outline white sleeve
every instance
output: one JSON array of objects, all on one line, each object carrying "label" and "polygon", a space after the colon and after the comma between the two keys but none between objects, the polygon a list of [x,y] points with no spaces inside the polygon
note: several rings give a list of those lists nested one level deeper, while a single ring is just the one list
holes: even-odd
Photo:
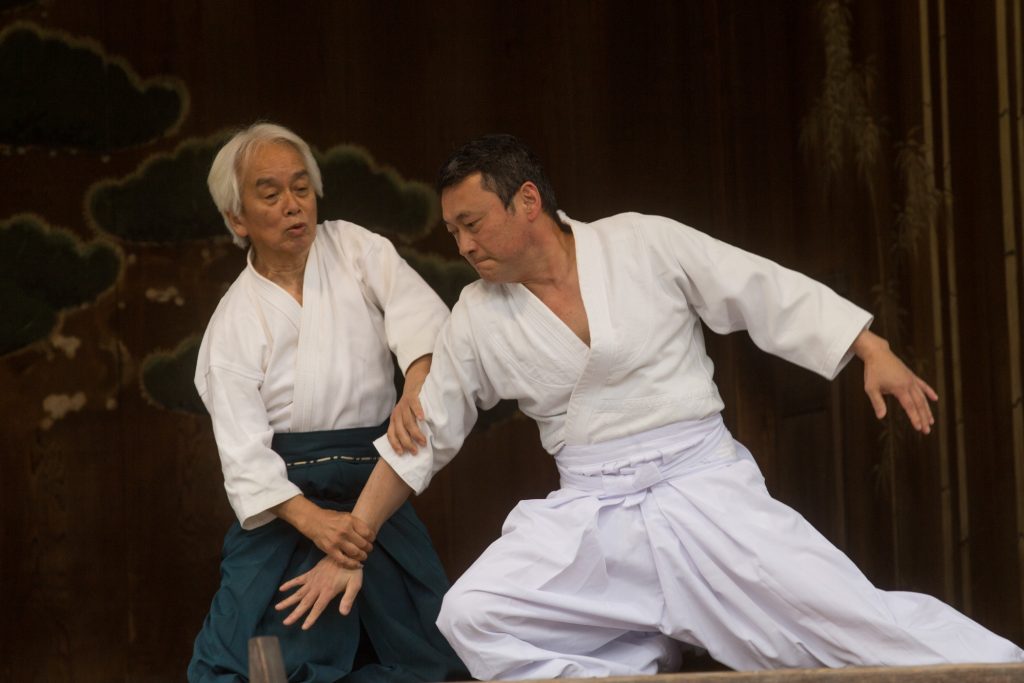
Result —
[{"label": "white sleeve", "polygon": [[432,352],[439,331],[447,319],[449,312],[447,306],[422,278],[397,252],[393,244],[386,238],[367,231],[368,245],[360,268],[367,293],[383,313],[385,335],[403,373],[414,360]]},{"label": "white sleeve", "polygon": [[460,301],[454,308],[451,316],[439,333],[434,350],[431,368],[420,394],[420,399],[426,419],[421,425],[429,443],[416,454],[397,454],[391,447],[385,435],[373,443],[380,454],[403,480],[419,495],[426,489],[434,475],[455,457],[476,421],[479,407],[486,409],[493,407],[500,399],[483,370],[466,308]]},{"label": "white sleeve", "polygon": [[856,337],[872,323],[872,315],[815,280],[669,219],[648,217],[659,224],[656,234],[681,269],[676,281],[687,299],[710,329],[722,334],[745,329],[759,348],[833,380],[853,356],[851,346]]},{"label": "white sleeve", "polygon": [[268,509],[301,493],[300,489],[288,479],[284,460],[270,448],[273,435],[259,389],[262,379],[257,374],[236,368],[206,365],[197,373],[196,386],[211,416],[215,439],[220,457],[228,500],[243,529],[249,530],[265,524],[276,517]]}]

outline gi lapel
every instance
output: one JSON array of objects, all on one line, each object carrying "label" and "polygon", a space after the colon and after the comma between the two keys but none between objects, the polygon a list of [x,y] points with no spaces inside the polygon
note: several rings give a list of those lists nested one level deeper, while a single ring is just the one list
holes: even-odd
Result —
[{"label": "gi lapel", "polygon": [[585,367],[572,393],[567,411],[564,441],[568,444],[581,444],[589,442],[589,423],[600,398],[600,390],[614,366],[614,351],[618,341],[611,321],[604,269],[602,246],[596,235],[587,225],[572,221],[571,225],[575,238],[577,270],[581,294],[588,320],[590,335],[590,347]]},{"label": "gi lapel", "polygon": [[322,315],[321,308],[323,304],[318,240],[314,240],[308,256],[304,274],[303,297],[296,358],[292,416],[292,432],[311,431],[315,418],[316,403],[315,399],[318,380],[321,374],[320,359],[324,357],[320,347],[328,336],[320,327],[327,316]]}]

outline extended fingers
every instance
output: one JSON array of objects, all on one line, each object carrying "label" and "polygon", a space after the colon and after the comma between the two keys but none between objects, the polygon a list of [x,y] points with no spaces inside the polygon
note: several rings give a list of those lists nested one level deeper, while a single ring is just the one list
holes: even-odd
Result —
[{"label": "extended fingers", "polygon": [[[275,610],[282,611],[298,603],[304,595],[304,591],[300,590],[290,595],[286,598],[278,602],[275,606]],[[283,585],[280,590],[286,590]]]},{"label": "extended fingers", "polygon": [[895,393],[896,396],[911,422],[915,430],[926,434],[930,433],[934,418],[929,405],[926,389],[931,389],[916,377],[911,387]]},{"label": "extended fingers", "polygon": [[881,391],[877,387],[864,387],[874,410],[875,414],[878,419],[881,419],[885,417],[887,410],[885,401]]},{"label": "extended fingers", "polygon": [[917,380],[919,386],[926,396],[932,401],[938,401],[938,396],[934,389],[928,384],[923,380],[918,377]]},{"label": "extended fingers", "polygon": [[361,588],[362,580],[360,576],[353,576],[350,580],[346,588],[339,605],[339,610],[342,615],[348,615]]},{"label": "extended fingers", "polygon": [[284,625],[289,626],[293,624],[301,618],[315,603],[317,599],[317,595],[310,590],[303,595],[294,609],[283,621]]},{"label": "extended fingers", "polygon": [[329,603],[332,598],[322,595],[320,595],[313,605],[307,617],[301,626],[302,630],[307,630],[313,626],[321,614]]},{"label": "extended fingers", "polygon": [[915,430],[926,434],[930,433],[934,420],[929,401],[939,400],[935,390],[922,380],[892,353],[887,350],[882,354],[865,358],[865,388],[877,417],[881,419],[886,416],[887,410],[883,394],[892,394],[900,404]]},{"label": "extended fingers", "polygon": [[309,573],[310,572],[306,572],[291,579],[280,586],[279,591],[283,592],[302,586],[306,583]]},{"label": "extended fingers", "polygon": [[915,384],[912,394],[913,398],[921,423],[923,433],[928,434],[931,430],[931,426],[935,421],[928,399],[937,400],[937,395],[932,388],[923,381],[915,377]]}]

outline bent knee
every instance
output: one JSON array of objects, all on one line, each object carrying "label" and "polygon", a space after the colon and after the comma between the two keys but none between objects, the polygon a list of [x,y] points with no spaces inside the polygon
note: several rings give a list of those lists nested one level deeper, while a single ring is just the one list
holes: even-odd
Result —
[{"label": "bent knee", "polygon": [[437,620],[437,625],[442,634],[452,643],[473,640],[482,635],[501,632],[501,617],[497,609],[497,603],[502,599],[489,592],[472,589],[461,589],[457,582],[445,595]]}]

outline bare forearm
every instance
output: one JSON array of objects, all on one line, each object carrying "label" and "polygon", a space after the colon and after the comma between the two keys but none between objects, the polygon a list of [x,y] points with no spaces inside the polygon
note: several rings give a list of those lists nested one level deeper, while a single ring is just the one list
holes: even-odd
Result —
[{"label": "bare forearm", "polygon": [[405,385],[404,394],[412,393],[417,396],[425,380],[431,366],[432,354],[427,354],[420,357],[411,363],[406,370],[405,375]]},{"label": "bare forearm", "polygon": [[352,514],[369,525],[375,535],[383,524],[405,501],[413,491],[385,460],[381,459],[374,468],[356,503]]},{"label": "bare forearm", "polygon": [[277,505],[270,508],[271,512],[288,523],[305,536],[312,538],[312,531],[323,511],[322,509],[303,495],[299,494]]}]

